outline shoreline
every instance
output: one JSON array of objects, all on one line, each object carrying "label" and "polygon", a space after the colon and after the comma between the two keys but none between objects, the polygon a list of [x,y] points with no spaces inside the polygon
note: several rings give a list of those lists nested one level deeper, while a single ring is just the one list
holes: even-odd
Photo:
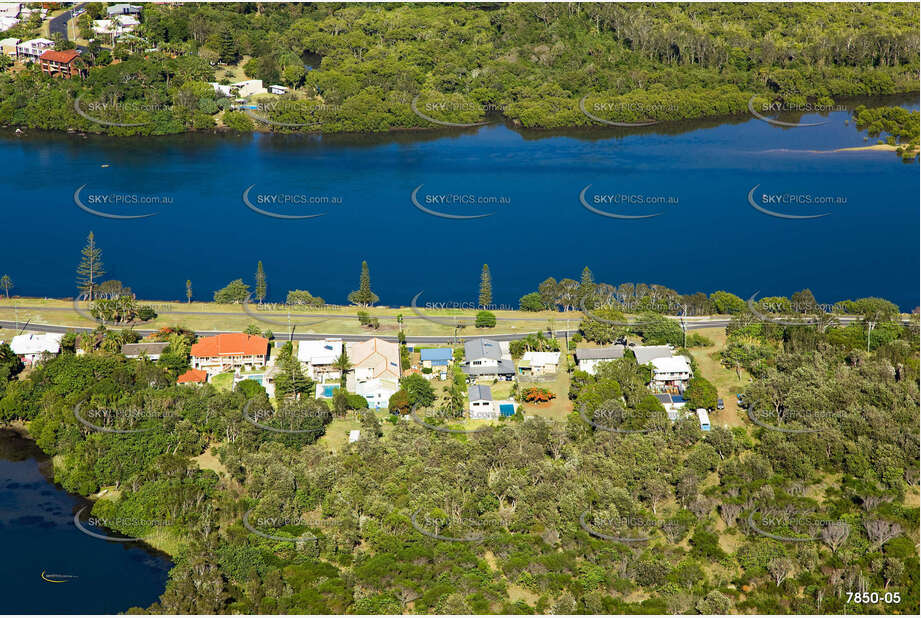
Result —
[{"label": "shoreline", "polygon": [[[39,447],[35,439],[28,430],[27,423],[20,419],[0,423],[0,430],[8,430],[20,438],[29,442],[41,455],[41,459],[37,459],[37,465],[45,480],[57,490],[63,492],[77,501],[78,506],[89,507],[90,514],[97,500],[106,499],[107,488],[102,488],[94,494],[87,496],[69,491],[54,480],[54,473],[56,466],[54,458]],[[175,565],[176,558],[167,551],[153,542],[145,539],[141,539],[125,544],[138,547],[151,554],[166,559]],[[116,533],[123,536],[128,536],[116,529],[99,526],[104,531]]]}]

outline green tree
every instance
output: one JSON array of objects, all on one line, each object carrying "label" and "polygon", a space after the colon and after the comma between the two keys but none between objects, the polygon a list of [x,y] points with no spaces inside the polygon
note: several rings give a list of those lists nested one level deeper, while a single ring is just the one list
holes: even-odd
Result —
[{"label": "green tree", "polygon": [[519,304],[520,310],[525,311],[530,311],[535,312],[544,310],[545,307],[540,294],[536,292],[532,292],[520,297]]},{"label": "green tree", "polygon": [[9,298],[9,290],[14,287],[12,279],[5,273],[0,279],[0,286],[4,291],[7,298]]},{"label": "green tree", "polygon": [[367,307],[374,305],[380,299],[377,295],[373,293],[371,289],[370,276],[368,265],[366,261],[362,261],[360,279],[359,290],[351,292],[348,296],[348,300],[352,303],[360,306]]},{"label": "green tree", "polygon": [[261,259],[257,264],[257,269],[255,277],[255,296],[261,305],[266,297],[267,290],[265,273]]},{"label": "green tree", "polygon": [[435,399],[435,392],[429,381],[419,374],[412,374],[400,379],[400,383],[402,390],[406,391],[409,399],[410,405],[415,406],[426,407],[431,406]]},{"label": "green tree", "polygon": [[340,388],[344,390],[346,388],[347,380],[347,373],[351,370],[352,365],[348,356],[347,350],[345,345],[343,345],[341,354],[336,359],[334,365],[336,369],[340,372]]},{"label": "green tree", "polygon": [[232,64],[236,63],[239,58],[239,49],[234,37],[233,28],[229,25],[225,25],[221,30],[219,34],[219,41],[218,52],[222,63]]},{"label": "green tree", "polygon": [[480,279],[479,295],[478,302],[481,307],[486,307],[492,303],[492,287],[490,271],[488,265],[484,264],[482,268]]},{"label": "green tree", "polygon": [[491,328],[495,326],[497,322],[495,314],[488,311],[480,311],[476,314],[475,321],[475,328]]},{"label": "green tree", "polygon": [[87,295],[87,299],[91,301],[94,299],[94,295],[98,280],[105,274],[101,250],[96,246],[94,234],[91,230],[87,238],[87,242],[81,252],[81,260],[77,268],[77,284],[81,292]]},{"label": "green tree", "polygon": [[733,294],[723,291],[717,291],[712,293],[709,297],[710,301],[717,313],[722,314],[736,314],[745,311],[747,306],[744,300]]},{"label": "green tree", "polygon": [[716,387],[706,379],[700,376],[696,376],[690,380],[684,393],[684,397],[689,408],[695,409],[699,408],[710,409],[716,408],[718,396]]},{"label": "green tree", "polygon": [[249,286],[240,279],[235,279],[223,288],[214,292],[214,301],[218,303],[243,303],[249,295]]},{"label": "green tree", "polygon": [[191,300],[193,296],[192,284],[191,280],[187,280],[186,283],[186,289],[187,303],[191,303]]}]

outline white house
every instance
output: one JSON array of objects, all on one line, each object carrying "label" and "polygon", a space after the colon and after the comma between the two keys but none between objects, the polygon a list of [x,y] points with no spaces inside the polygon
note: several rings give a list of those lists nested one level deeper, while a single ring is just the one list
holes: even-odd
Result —
[{"label": "white house", "polygon": [[60,353],[63,334],[51,333],[32,333],[14,336],[9,344],[13,353],[19,356],[23,363],[27,366],[31,366],[46,358]]},{"label": "white house", "polygon": [[0,4],[0,18],[15,18],[19,16],[21,9],[21,3],[10,3],[4,2]]},{"label": "white house", "polygon": [[19,19],[15,17],[0,16],[0,32],[6,31],[16,26],[20,23]]},{"label": "white house", "polygon": [[107,8],[107,15],[111,17],[119,15],[136,15],[141,13],[142,7],[137,5],[125,4],[115,4]]},{"label": "white house", "polygon": [[667,358],[672,356],[674,348],[669,345],[662,345],[658,346],[636,346],[631,348],[635,356],[637,365],[643,365],[649,363],[657,358]]},{"label": "white house", "polygon": [[672,356],[674,357],[656,358],[651,361],[653,369],[652,385],[658,387],[676,387],[683,390],[692,376],[692,370],[688,359],[684,356]]},{"label": "white house", "polygon": [[23,61],[28,61],[37,62],[41,55],[46,51],[54,48],[54,42],[45,38],[37,38],[18,43],[16,47],[17,57]]},{"label": "white house", "polygon": [[517,408],[517,404],[511,400],[494,400],[489,386],[473,384],[468,387],[468,411],[470,419],[487,420],[493,420],[497,419],[501,416],[512,416],[515,412]]},{"label": "white house", "polygon": [[286,94],[289,90],[289,88],[281,85],[271,85],[268,87],[268,91],[270,94],[279,95]]},{"label": "white house", "polygon": [[341,339],[328,338],[321,340],[299,342],[297,355],[298,361],[304,365],[310,378],[321,383],[331,380],[339,380],[342,374],[335,365],[336,361],[342,355],[343,344]]},{"label": "white house", "polygon": [[597,364],[604,362],[608,362],[623,358],[625,349],[623,345],[618,344],[613,346],[593,348],[580,348],[576,349],[574,355],[580,370],[595,376]]},{"label": "white house", "polygon": [[354,383],[354,386],[349,389],[364,397],[368,402],[369,408],[374,409],[383,409],[388,408],[390,397],[398,391],[400,387],[397,380],[389,378],[376,378],[373,379]]},{"label": "white house", "polygon": [[476,379],[480,377],[485,377],[508,380],[512,379],[515,372],[515,367],[510,355],[502,347],[498,341],[482,338],[466,340],[464,344],[465,360],[461,368],[469,379]]},{"label": "white house", "polygon": [[520,375],[541,375],[552,374],[557,373],[561,355],[560,351],[541,352],[531,351],[527,351],[523,355],[519,363],[518,367]]},{"label": "white house", "polygon": [[469,415],[471,419],[485,419],[490,420],[498,418],[498,411],[495,409],[490,387],[483,385],[477,385],[475,384],[468,387]]},{"label": "white house", "polygon": [[214,82],[209,83],[214,89],[215,93],[221,96],[229,98],[246,98],[254,95],[267,93],[267,91],[263,86],[262,80],[257,80],[247,80],[227,85],[225,85]]},{"label": "white house", "polygon": [[349,443],[354,443],[360,439],[360,430],[354,429],[349,431],[348,440]]}]

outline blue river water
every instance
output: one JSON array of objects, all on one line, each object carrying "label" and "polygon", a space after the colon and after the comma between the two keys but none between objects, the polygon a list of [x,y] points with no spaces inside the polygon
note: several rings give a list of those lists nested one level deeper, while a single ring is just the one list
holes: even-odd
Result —
[{"label": "blue river water", "polygon": [[[888,151],[830,152],[839,148],[868,145],[845,111],[803,115],[801,122],[828,121],[817,127],[783,128],[747,116],[706,122],[669,123],[641,129],[598,128],[578,131],[520,131],[500,123],[476,128],[392,133],[380,136],[189,135],[151,138],[119,138],[27,132],[23,137],[0,133],[0,192],[5,233],[0,270],[13,277],[15,294],[69,297],[75,294],[75,269],[88,233],[94,230],[109,277],[123,281],[142,299],[184,299],[186,280],[191,280],[196,299],[209,300],[214,290],[239,277],[252,284],[258,259],[264,262],[271,300],[281,301],[289,289],[305,289],[331,303],[345,303],[348,292],[357,289],[361,260],[369,262],[372,286],[384,305],[404,305],[424,289],[423,302],[475,302],[482,264],[490,265],[495,303],[513,305],[548,276],[576,278],[589,265],[597,281],[659,283],[686,293],[724,289],[742,296],[789,294],[808,286],[821,303],[866,296],[884,296],[909,311],[918,305],[919,167]],[[748,202],[751,189],[756,204],[783,214],[828,214],[811,220],[767,216]],[[156,214],[142,219],[118,220],[97,216],[77,207],[74,194],[85,207],[108,214]],[[579,199],[586,186],[586,204],[605,213],[658,216],[641,219],[613,218],[591,211]],[[243,202],[246,188],[251,206],[275,214],[323,216],[283,220],[258,213]],[[410,199],[417,187],[416,202],[429,211],[463,216],[490,214],[476,219],[447,219],[424,212]],[[918,103],[903,98],[898,103],[915,110]],[[127,203],[153,197],[161,203]],[[802,203],[782,203],[792,194]]]},{"label": "blue river water", "polygon": [[[164,588],[171,563],[167,558],[135,543],[112,542],[93,538],[77,530],[74,524],[74,514],[89,503],[62,490],[45,476],[50,470],[50,462],[34,444],[10,430],[0,428],[0,547],[3,557],[0,564],[0,614],[113,614],[123,612],[132,607],[146,607],[157,601]],[[86,524],[87,529],[99,533],[105,532]]]}]

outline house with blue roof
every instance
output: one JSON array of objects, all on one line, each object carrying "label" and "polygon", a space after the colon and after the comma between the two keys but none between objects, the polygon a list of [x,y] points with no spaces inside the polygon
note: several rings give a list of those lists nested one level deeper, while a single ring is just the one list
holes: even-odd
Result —
[{"label": "house with blue roof", "polygon": [[453,360],[453,348],[429,348],[420,350],[421,363],[423,368],[441,368],[448,367]]}]

